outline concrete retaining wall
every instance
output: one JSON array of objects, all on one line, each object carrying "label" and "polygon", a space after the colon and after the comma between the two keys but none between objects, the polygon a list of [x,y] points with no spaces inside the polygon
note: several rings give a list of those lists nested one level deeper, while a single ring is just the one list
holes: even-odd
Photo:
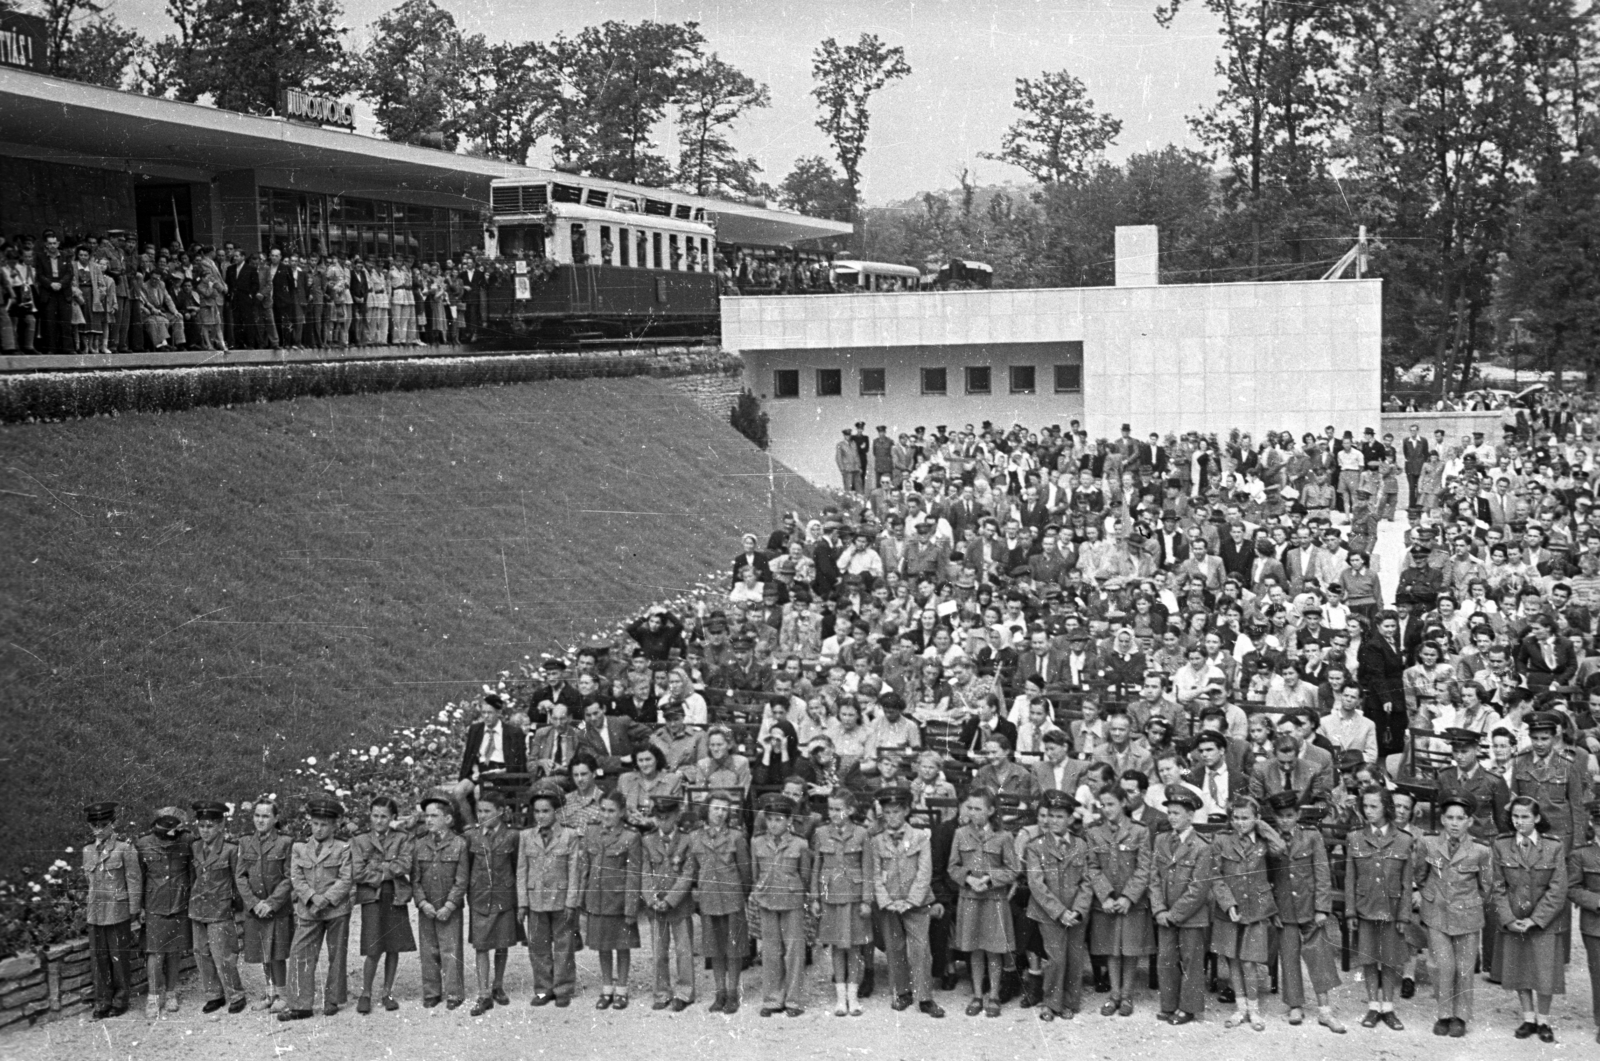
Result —
[{"label": "concrete retaining wall", "polygon": [[[53,945],[40,952],[16,956],[0,961],[0,1028],[45,1022],[77,1015],[92,1007],[93,993],[88,939],[82,938]],[[133,994],[143,993],[147,981],[143,961],[135,961],[130,964]],[[186,955],[181,966],[186,973],[194,969],[193,955]]]}]

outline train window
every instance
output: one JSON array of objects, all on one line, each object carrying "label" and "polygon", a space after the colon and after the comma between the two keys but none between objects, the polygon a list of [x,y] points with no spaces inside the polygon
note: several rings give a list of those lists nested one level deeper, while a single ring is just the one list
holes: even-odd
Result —
[{"label": "train window", "polygon": [[648,234],[642,230],[637,232],[637,246],[636,265],[640,268],[649,268],[648,252],[649,242]]},{"label": "train window", "polygon": [[630,266],[630,235],[628,229],[619,227],[617,246],[619,254],[619,266],[626,267]]},{"label": "train window", "polygon": [[679,237],[675,234],[668,235],[669,269],[680,270],[683,266],[683,257],[679,245]]},{"label": "train window", "polygon": [[800,397],[799,370],[795,369],[780,369],[773,372],[773,395],[774,399],[796,398]]},{"label": "train window", "polygon": [[921,371],[921,394],[929,396],[943,396],[947,394],[947,370],[941,367],[937,368],[923,367]]},{"label": "train window", "polygon": [[554,202],[580,204],[583,197],[583,189],[577,186],[555,183],[552,187],[551,198]]},{"label": "train window", "polygon": [[1082,364],[1059,364],[1054,366],[1055,386],[1055,393],[1082,393]]},{"label": "train window", "polygon": [[664,269],[663,260],[662,234],[659,232],[651,233],[652,257],[653,267],[657,269]]},{"label": "train window", "polygon": [[585,226],[581,223],[574,223],[570,225],[571,241],[571,259],[573,264],[578,265],[586,264],[588,260]]},{"label": "train window", "polygon": [[545,255],[545,234],[542,224],[502,226],[498,228],[498,247],[500,256],[508,258],[521,258],[529,260],[542,259]]},{"label": "train window", "polygon": [[1010,393],[1015,394],[1035,394],[1035,379],[1036,375],[1034,366],[1014,366],[1009,368],[1010,386]]},{"label": "train window", "polygon": [[842,396],[842,370],[835,368],[816,369],[816,393],[818,397],[837,397]]},{"label": "train window", "polygon": [[965,392],[970,395],[986,395],[991,393],[991,369],[986,366],[969,366],[964,369],[965,377]]},{"label": "train window", "polygon": [[607,266],[611,265],[613,261],[614,245],[611,239],[611,226],[602,225],[599,229],[601,264]]},{"label": "train window", "polygon": [[700,256],[704,271],[711,272],[715,271],[709,242],[707,238],[701,236],[700,243]]},{"label": "train window", "polygon": [[686,269],[691,272],[701,271],[700,253],[692,236],[685,236],[686,254]]},{"label": "train window", "polygon": [[860,395],[865,396],[882,396],[886,394],[886,370],[882,368],[861,368],[860,373]]}]

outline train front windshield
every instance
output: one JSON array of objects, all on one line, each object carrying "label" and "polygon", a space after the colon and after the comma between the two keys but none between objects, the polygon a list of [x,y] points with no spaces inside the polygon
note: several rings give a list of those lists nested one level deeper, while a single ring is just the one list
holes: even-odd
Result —
[{"label": "train front windshield", "polygon": [[498,230],[498,243],[500,256],[507,258],[536,259],[545,257],[545,233],[542,223],[533,225],[513,225],[501,226]]}]

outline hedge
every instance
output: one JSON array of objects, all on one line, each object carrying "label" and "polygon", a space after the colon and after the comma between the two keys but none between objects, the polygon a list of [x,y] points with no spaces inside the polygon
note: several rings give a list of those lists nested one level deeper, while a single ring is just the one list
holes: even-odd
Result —
[{"label": "hedge", "polygon": [[561,379],[647,375],[660,377],[739,372],[739,359],[714,346],[632,354],[518,354],[381,360],[14,374],[0,377],[0,423],[57,421],[120,413],[177,411],[200,407],[379,392],[495,385]]}]

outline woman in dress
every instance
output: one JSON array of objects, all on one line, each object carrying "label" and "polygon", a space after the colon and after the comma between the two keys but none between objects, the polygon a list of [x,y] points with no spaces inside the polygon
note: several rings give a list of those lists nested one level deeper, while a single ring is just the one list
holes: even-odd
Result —
[{"label": "woman in dress", "polygon": [[367,301],[366,330],[363,338],[366,345],[385,345],[389,342],[390,314],[391,309],[389,287],[390,263],[388,259],[383,259],[367,270],[367,282],[368,286]]},{"label": "woman in dress", "polygon": [[412,846],[409,836],[394,827],[399,812],[397,802],[388,796],[373,797],[369,806],[369,831],[353,838],[350,845],[355,889],[355,901],[361,911],[359,952],[363,960],[363,987],[357,1002],[357,1013],[371,1013],[373,989],[380,958],[385,969],[381,1004],[390,1012],[399,1008],[392,995],[401,954],[418,950],[411,928],[408,905],[412,897]]},{"label": "woman in dress", "polygon": [[631,951],[640,945],[637,921],[642,873],[642,846],[640,832],[626,824],[627,800],[619,788],[600,797],[598,820],[586,827],[584,842],[587,867],[581,907],[587,916],[585,937],[589,947],[598,953],[601,981],[595,1009],[624,1009],[628,1007]]},{"label": "woman in dress", "polygon": [[654,744],[649,744],[635,754],[635,770],[624,773],[617,780],[616,790],[624,799],[625,815],[630,825],[642,832],[651,831],[654,827],[653,801],[664,797],[681,798],[685,783],[680,773],[668,769],[666,754]]},{"label": "woman in dress", "polygon": [[389,342],[394,345],[414,345],[418,343],[416,328],[416,301],[413,291],[414,279],[411,269],[402,259],[395,259],[388,271],[388,279],[391,315],[389,334]]}]

